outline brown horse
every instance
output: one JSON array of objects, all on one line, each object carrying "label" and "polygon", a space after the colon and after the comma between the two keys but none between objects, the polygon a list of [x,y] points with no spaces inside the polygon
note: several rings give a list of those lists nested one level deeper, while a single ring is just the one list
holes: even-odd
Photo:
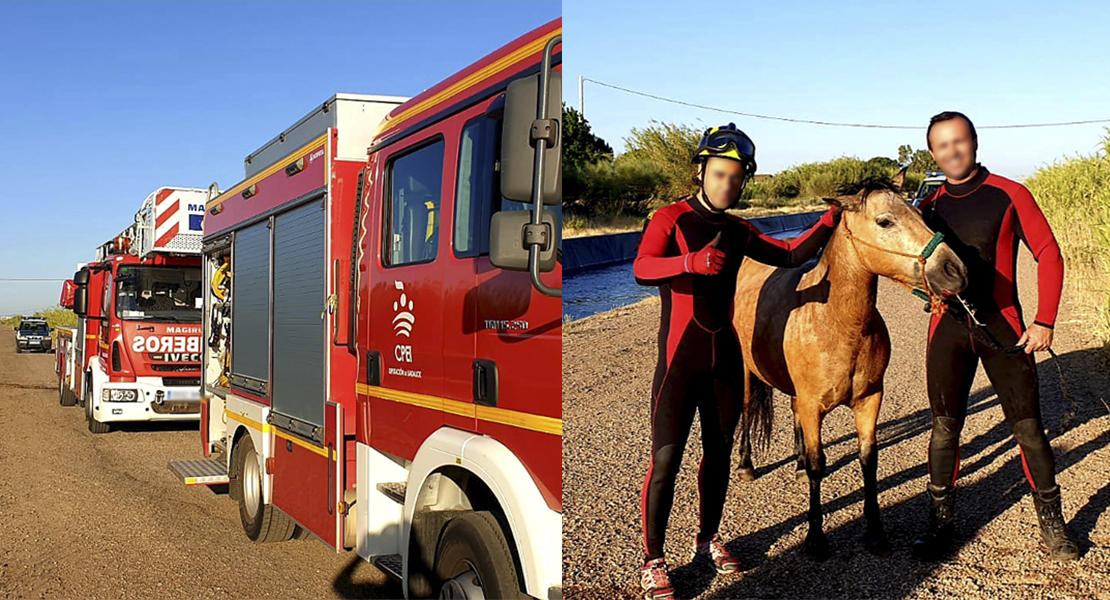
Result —
[{"label": "brown horse", "polygon": [[933,232],[924,223],[919,211],[905,203],[899,192],[904,171],[894,179],[871,179],[841,190],[842,196],[825,202],[842,207],[841,221],[816,265],[790,269],[772,267],[753,261],[745,261],[738,274],[733,319],[743,350],[745,385],[745,416],[740,447],[742,479],[755,479],[751,459],[751,433],[766,442],[770,434],[772,419],[771,385],[792,398],[799,479],[803,473],[808,477],[810,492],[805,553],[817,559],[827,558],[831,552],[822,525],[820,483],[825,471],[825,457],[820,440],[821,420],[834,408],[845,404],[854,411],[864,483],[865,549],[877,555],[888,556],[891,549],[881,522],[877,498],[876,429],[890,349],[888,330],[876,307],[877,280],[880,275],[922,289],[924,279],[937,298],[961,292],[966,283],[966,268],[953,251],[941,242],[937,247]]}]

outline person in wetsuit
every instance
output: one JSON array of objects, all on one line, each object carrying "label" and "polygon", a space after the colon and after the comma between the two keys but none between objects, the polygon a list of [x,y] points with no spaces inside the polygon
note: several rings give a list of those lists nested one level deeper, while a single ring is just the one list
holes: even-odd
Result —
[{"label": "person in wetsuit", "polygon": [[699,414],[704,454],[698,473],[701,521],[693,559],[725,574],[737,571],[739,561],[729,553],[718,534],[729,478],[733,439],[743,408],[742,353],[732,321],[732,306],[738,269],[746,257],[774,266],[798,266],[816,255],[833,233],[839,214],[835,209],[826,212],[814,226],[788,243],[763,235],[753,224],[724,211],[735,206],[756,168],[754,143],[732,124],[707,130],[692,160],[698,167],[699,192],[658,210],[646,226],[634,264],[634,275],[639,284],[659,287],[662,307],[658,344],[658,360],[652,388],[651,459],[642,489],[642,520],[645,556],[640,579],[647,599],[662,599],[673,595],[664,558],[664,538],[680,462],[695,414]]},{"label": "person in wetsuit", "polygon": [[[992,173],[976,161],[977,135],[971,121],[959,112],[943,112],[931,118],[926,143],[947,180],[920,204],[924,219],[931,228],[945,235],[945,241],[967,266],[969,283],[962,295],[997,341],[972,336],[970,316],[932,316],[929,329],[926,375],[932,418],[928,458],[929,481],[926,488],[930,514],[926,532],[913,543],[913,555],[925,560],[939,559],[951,546],[959,459],[959,435],[967,414],[970,389],[980,360],[996,393],[1019,446],[1025,474],[1033,490],[1034,502],[1044,542],[1056,560],[1076,560],[1079,552],[1066,527],[1061,510],[1060,489],[1055,479],[1054,457],[1041,420],[1037,372],[1033,352],[1050,349],[1063,281],[1063,263],[1060,250],[1046,219],[1029,191],[1021,184]],[[1038,265],[1038,308],[1032,325],[1025,327],[1015,279],[1018,244],[1024,243],[1031,251]]]}]

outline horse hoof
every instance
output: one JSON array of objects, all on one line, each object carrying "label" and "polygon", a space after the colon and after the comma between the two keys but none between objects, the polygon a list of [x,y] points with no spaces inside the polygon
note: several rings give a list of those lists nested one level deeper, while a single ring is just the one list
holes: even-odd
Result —
[{"label": "horse hoof", "polygon": [[808,474],[805,469],[798,469],[795,473],[795,477],[796,481],[804,483],[808,483],[809,479]]},{"label": "horse hoof", "polygon": [[742,481],[749,482],[754,481],[757,477],[756,473],[754,468],[744,467],[739,468],[739,477]]},{"label": "horse hoof", "polygon": [[810,558],[817,561],[824,561],[831,557],[831,548],[827,537],[823,533],[818,535],[807,535],[804,546],[804,552]]},{"label": "horse hoof", "polygon": [[892,553],[892,547],[885,535],[866,535],[863,540],[863,544],[866,551],[873,555],[884,558],[889,557]]}]

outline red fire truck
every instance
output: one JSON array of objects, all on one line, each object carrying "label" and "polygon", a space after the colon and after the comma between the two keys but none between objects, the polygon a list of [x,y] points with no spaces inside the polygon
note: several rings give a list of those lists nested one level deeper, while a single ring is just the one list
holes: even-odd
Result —
[{"label": "red fire truck", "polygon": [[114,422],[136,421],[195,420],[199,418],[201,268],[199,257],[206,190],[164,187],[147,196],[133,223],[117,236],[96,249],[95,261],[80,266],[73,279],[64,284],[61,303],[79,316],[77,328],[59,329],[58,372],[60,403],[84,406],[90,432],[106,433]]},{"label": "red fire truck", "polygon": [[528,33],[412,99],[336,94],[245,159],[245,179],[209,202],[204,225],[205,328],[201,435],[204,458],[169,464],[186,484],[228,484],[229,495],[239,503],[242,525],[250,540],[265,542],[312,536],[338,552],[351,548],[402,582],[407,597],[561,597],[561,275],[557,259],[561,181],[558,138],[561,110],[561,22],[556,20]]}]

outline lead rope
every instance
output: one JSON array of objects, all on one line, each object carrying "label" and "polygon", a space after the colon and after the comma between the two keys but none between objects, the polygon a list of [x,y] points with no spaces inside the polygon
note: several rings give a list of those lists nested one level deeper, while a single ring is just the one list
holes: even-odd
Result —
[{"label": "lead rope", "polygon": [[[919,298],[926,301],[930,312],[935,315],[942,316],[948,312],[948,304],[938,295],[933,292],[927,281],[925,268],[927,260],[943,240],[943,234],[937,231],[919,255],[915,255],[881,247],[855,236],[848,226],[847,221],[843,220],[845,234],[853,245],[853,250],[858,253],[854,244],[859,243],[882,252],[914,259],[919,262],[922,280],[922,289],[915,288],[901,281],[894,280]],[[986,326],[975,317],[974,311],[961,296],[955,295],[973,324],[965,323],[953,314],[951,316],[972,334],[995,350],[1010,354],[1025,351],[1021,346],[1006,347],[998,341]],[[1061,416],[1059,424],[1062,432],[1070,429],[1078,412],[1078,404],[1068,391],[1062,369],[1057,354],[1049,347],[1048,351],[1058,374],[1062,396],[1068,404],[1069,410]],[[1110,415],[1110,407],[1104,399],[1100,399]]]},{"label": "lead rope", "polygon": [[934,293],[927,280],[926,271],[926,265],[928,258],[932,255],[942,242],[944,238],[943,234],[939,232],[935,233],[919,254],[915,255],[881,247],[855,236],[850,229],[846,219],[842,219],[845,234],[853,246],[853,250],[858,254],[854,244],[859,243],[882,252],[913,259],[919,262],[922,284],[922,289],[916,288],[902,281],[893,280],[921,299],[929,303],[930,312],[939,316],[946,313],[948,306],[940,296]]},{"label": "lead rope", "polygon": [[[1025,351],[1022,346],[1005,346],[996,338],[986,325],[977,319],[974,309],[960,295],[955,296],[968,317],[968,324],[953,315],[955,320],[968,329],[971,334],[993,350],[999,351],[1009,354],[1014,354]],[[1062,367],[1057,354],[1049,347],[1047,350],[1057,371],[1062,396],[1068,404],[1069,410],[1060,416],[1059,426],[1061,432],[1069,430],[1072,426],[1078,411],[1078,403],[1070,393],[1067,387]],[[1100,399],[1110,415],[1110,407],[1104,399]]]}]

